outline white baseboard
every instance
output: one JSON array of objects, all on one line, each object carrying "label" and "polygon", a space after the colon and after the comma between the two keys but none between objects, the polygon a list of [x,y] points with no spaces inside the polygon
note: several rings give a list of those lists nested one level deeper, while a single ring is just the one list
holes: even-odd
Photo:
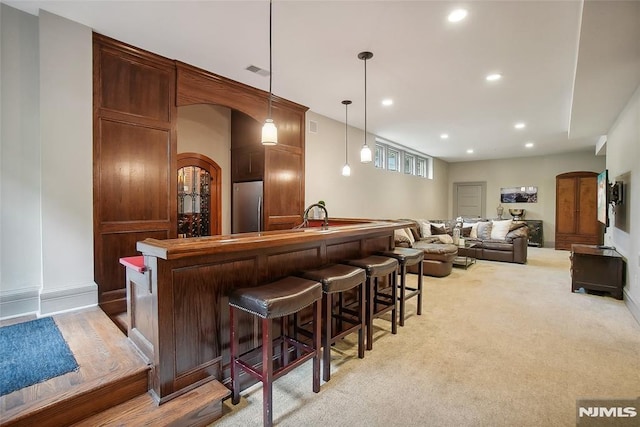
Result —
[{"label": "white baseboard", "polygon": [[96,283],[91,283],[86,285],[70,288],[51,290],[44,290],[40,295],[40,315],[48,315],[97,305],[98,301],[98,289]]},{"label": "white baseboard", "polygon": [[632,299],[629,294],[626,290],[623,290],[624,298],[625,303],[627,307],[636,321],[640,324],[640,304]]},{"label": "white baseboard", "polygon": [[0,293],[0,318],[5,319],[27,315],[37,313],[39,312],[40,296],[40,288],[38,285],[37,287],[25,288],[17,290],[4,292]]}]

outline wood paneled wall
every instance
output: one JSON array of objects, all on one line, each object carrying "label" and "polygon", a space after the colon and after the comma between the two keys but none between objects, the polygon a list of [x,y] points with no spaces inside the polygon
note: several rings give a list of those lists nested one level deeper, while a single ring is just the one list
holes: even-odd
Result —
[{"label": "wood paneled wall", "polygon": [[252,175],[238,180],[264,180],[264,225],[266,230],[291,228],[300,223],[304,205],[304,144],[306,107],[278,97],[273,97],[273,117],[278,127],[279,143],[276,147],[262,147],[259,141],[261,125],[267,114],[268,93],[180,62],[171,60],[98,34],[94,34],[94,240],[95,281],[98,285],[99,303],[108,314],[126,311],[125,271],[118,263],[120,257],[136,255],[135,243],[149,237],[159,239],[173,238],[177,236],[176,127],[178,106],[197,104],[214,104],[229,107],[232,112],[232,182],[237,165],[248,164]]},{"label": "wood paneled wall", "polygon": [[94,85],[94,238],[95,280],[98,285],[100,306],[109,314],[126,311],[125,272],[118,262],[120,257],[136,255],[136,242],[149,237],[164,239],[175,235],[177,224],[175,165],[176,147],[175,67],[173,62],[128,45],[94,33],[93,47]]}]

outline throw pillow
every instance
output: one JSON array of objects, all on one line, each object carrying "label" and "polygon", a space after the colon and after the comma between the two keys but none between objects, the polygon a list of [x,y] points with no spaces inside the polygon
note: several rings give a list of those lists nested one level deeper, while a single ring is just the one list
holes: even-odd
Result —
[{"label": "throw pillow", "polygon": [[492,221],[491,234],[491,239],[500,240],[504,240],[511,227],[512,222],[511,218],[510,220]]},{"label": "throw pillow", "polygon": [[491,239],[491,235],[492,223],[490,222],[478,222],[477,234],[477,238],[482,240],[486,240]]},{"label": "throw pillow", "polygon": [[479,222],[477,222],[472,225],[472,226],[469,237],[474,238],[478,238],[478,234],[477,233]]},{"label": "throw pillow", "polygon": [[441,224],[431,223],[431,235],[438,235],[447,234],[446,228],[445,224]]},{"label": "throw pillow", "polygon": [[471,232],[472,228],[472,226],[468,226],[468,227],[463,226],[463,227],[461,230],[461,237],[470,237]]},{"label": "throw pillow", "polygon": [[412,243],[407,234],[405,230],[406,229],[397,229],[395,230],[394,231],[394,240],[396,244],[399,243],[407,243],[411,248],[412,244]]},{"label": "throw pillow", "polygon": [[419,230],[415,227],[410,227],[406,229],[410,238],[412,237],[413,239],[412,238],[413,241],[420,240],[421,237],[420,234]]},{"label": "throw pillow", "polygon": [[417,220],[420,225],[420,229],[422,237],[430,237],[431,235],[431,226],[429,222],[425,220]]},{"label": "throw pillow", "polygon": [[404,229],[405,233],[412,244],[415,242],[415,238],[410,228],[406,228]]},{"label": "throw pillow", "polygon": [[442,244],[453,244],[453,237],[448,234],[441,234],[436,236]]}]

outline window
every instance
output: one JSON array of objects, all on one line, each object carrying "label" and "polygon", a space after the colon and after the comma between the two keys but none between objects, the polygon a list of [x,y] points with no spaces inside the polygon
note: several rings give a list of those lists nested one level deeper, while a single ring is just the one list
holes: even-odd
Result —
[{"label": "window", "polygon": [[407,154],[405,151],[404,156],[404,173],[406,174],[415,175],[415,158],[413,155]]},{"label": "window", "polygon": [[387,169],[391,171],[400,171],[400,152],[390,147],[387,147]]},{"label": "window", "polygon": [[416,175],[422,177],[427,177],[426,172],[427,168],[426,163],[426,159],[418,157],[415,164],[416,166]]},{"label": "window", "polygon": [[376,138],[374,166],[379,169],[386,169],[398,172],[402,171],[408,175],[412,175],[424,178],[433,179],[432,163],[433,159],[416,151],[407,149],[399,145],[381,140]]},{"label": "window", "polygon": [[375,149],[375,155],[374,164],[376,168],[379,168],[384,169],[385,167],[385,146],[384,146],[380,144],[376,144]]}]

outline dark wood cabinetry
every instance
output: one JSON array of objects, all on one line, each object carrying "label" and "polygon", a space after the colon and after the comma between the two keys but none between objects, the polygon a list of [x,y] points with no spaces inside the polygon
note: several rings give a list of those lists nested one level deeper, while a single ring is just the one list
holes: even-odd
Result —
[{"label": "dark wood cabinetry", "polygon": [[177,62],[178,91],[177,98],[178,105],[186,105],[198,103],[208,103],[228,106],[232,109],[231,122],[231,147],[232,183],[250,181],[264,181],[263,212],[264,230],[290,229],[302,222],[302,214],[304,210],[304,171],[305,119],[306,107],[278,97],[273,98],[273,118],[278,130],[278,144],[274,146],[264,146],[260,143],[262,123],[266,120],[268,93],[234,82],[200,69]]},{"label": "dark wood cabinetry", "polygon": [[148,238],[165,239],[176,235],[176,196],[177,186],[174,173],[176,167],[175,108],[175,68],[173,62],[136,48],[99,35],[94,34],[93,47],[94,136],[93,147],[94,173],[93,193],[94,213],[94,279],[98,286],[99,304],[108,315],[126,311],[125,274],[118,261],[121,257],[137,255],[136,242]]},{"label": "dark wood cabinetry", "polygon": [[267,115],[268,93],[177,61],[171,60],[95,33],[93,44],[94,94],[94,239],[95,281],[98,286],[99,302],[105,313],[114,314],[126,311],[125,273],[117,260],[121,258],[136,255],[136,242],[149,238],[164,239],[177,237],[177,133],[177,106],[198,104],[214,104],[229,107],[232,112],[232,182],[264,180],[264,225],[266,230],[290,228],[300,223],[304,205],[304,128],[306,107],[278,97],[273,97],[273,118],[278,128],[279,145],[264,148],[260,143],[261,126]]},{"label": "dark wood cabinetry", "polygon": [[571,262],[572,292],[581,289],[606,292],[618,299],[623,299],[624,274],[624,259],[618,252],[611,248],[603,248],[596,245],[572,245]]},{"label": "dark wood cabinetry", "polygon": [[264,149],[254,149],[240,148],[242,149],[232,150],[232,183],[241,182],[262,180],[264,176],[264,166],[265,158]]},{"label": "dark wood cabinetry", "polygon": [[556,221],[555,248],[569,250],[572,244],[602,244],[603,234],[603,227],[597,220],[596,212],[597,204],[597,172],[583,172],[562,173],[556,177]]},{"label": "dark wood cabinetry", "polygon": [[232,171],[231,178],[233,183],[249,181],[253,181],[264,180],[265,147],[260,143],[261,135],[261,124],[251,117],[241,112],[233,110],[231,114],[231,144],[232,154],[231,158],[232,166]]}]

